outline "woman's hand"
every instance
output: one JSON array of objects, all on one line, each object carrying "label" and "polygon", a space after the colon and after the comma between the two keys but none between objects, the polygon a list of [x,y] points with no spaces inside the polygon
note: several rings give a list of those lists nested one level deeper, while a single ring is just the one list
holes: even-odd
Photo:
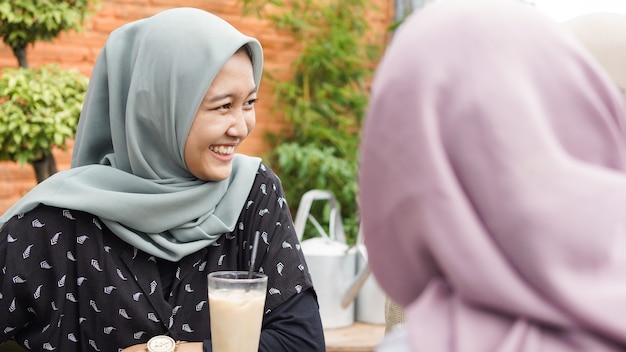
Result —
[{"label": "woman's hand", "polygon": [[[178,342],[176,346],[175,352],[203,352],[203,342]],[[147,352],[147,344],[139,344],[128,347],[122,350],[121,352]]]},{"label": "woman's hand", "polygon": [[147,344],[137,344],[139,345],[134,345],[126,348],[121,351],[123,352],[146,352],[147,350]]}]

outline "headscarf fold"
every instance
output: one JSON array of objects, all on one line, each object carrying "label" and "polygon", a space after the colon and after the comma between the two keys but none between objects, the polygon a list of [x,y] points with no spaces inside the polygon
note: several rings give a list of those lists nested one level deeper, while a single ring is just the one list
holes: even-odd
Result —
[{"label": "headscarf fold", "polygon": [[359,179],[362,225],[370,266],[380,285],[392,299],[406,307],[406,327],[412,351],[514,352],[622,351],[626,346],[626,143],[624,100],[608,75],[569,33],[531,8],[509,0],[439,0],[410,16],[398,30],[377,70],[372,90],[372,99],[364,125]]},{"label": "headscarf fold", "polygon": [[252,58],[254,78],[258,88],[262,72],[263,56],[260,43],[255,39],[244,35],[222,19],[202,10],[190,8],[176,8],[123,26],[111,33],[94,66],[78,127],[72,159],[72,168],[54,175],[37,186],[14,205],[0,218],[0,222],[6,222],[14,215],[28,211],[40,204],[85,211],[96,215],[120,238],[142,250],[158,257],[175,261],[212,243],[222,234],[232,231],[256,176],[261,159],[236,154],[230,178],[218,182],[205,182],[197,179],[188,171],[183,158],[186,139],[197,110],[212,81],[226,62],[239,48],[246,46]]}]

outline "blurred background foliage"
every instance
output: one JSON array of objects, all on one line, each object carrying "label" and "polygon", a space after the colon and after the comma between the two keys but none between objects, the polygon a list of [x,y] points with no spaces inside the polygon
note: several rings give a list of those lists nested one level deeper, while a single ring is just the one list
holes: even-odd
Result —
[{"label": "blurred background foliage", "polygon": [[[266,137],[270,148],[265,160],[277,173],[281,179],[294,217],[303,194],[310,189],[328,190],[334,193],[339,203],[348,242],[354,244],[358,231],[357,182],[357,161],[360,129],[369,98],[369,85],[375,65],[383,49],[381,41],[370,36],[367,11],[372,11],[372,4],[365,0],[319,1],[312,0],[244,0],[246,14],[254,13],[273,22],[278,29],[289,32],[302,49],[292,66],[293,79],[285,81],[274,80],[271,72],[266,72],[276,94],[275,110],[285,116],[285,128],[278,132],[269,132]],[[313,205],[311,212],[317,220],[328,222],[329,216],[328,205],[322,203]],[[318,235],[314,227],[308,224],[305,230],[304,238]]]}]

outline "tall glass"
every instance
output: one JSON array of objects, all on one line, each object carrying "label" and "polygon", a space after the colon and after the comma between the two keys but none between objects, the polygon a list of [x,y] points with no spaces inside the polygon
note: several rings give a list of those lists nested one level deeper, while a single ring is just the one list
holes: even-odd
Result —
[{"label": "tall glass", "polygon": [[219,271],[208,274],[208,291],[211,328],[212,348],[213,352],[258,352],[261,329],[267,288],[267,275],[260,273],[253,273],[252,278],[248,279],[248,273],[244,271]]}]

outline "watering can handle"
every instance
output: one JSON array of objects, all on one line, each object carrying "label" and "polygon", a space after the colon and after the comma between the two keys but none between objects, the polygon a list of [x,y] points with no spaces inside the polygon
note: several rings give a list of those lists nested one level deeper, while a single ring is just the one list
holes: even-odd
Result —
[{"label": "watering can handle", "polygon": [[329,191],[315,189],[306,192],[302,197],[295,216],[294,225],[297,237],[301,241],[303,237],[307,220],[311,220],[318,231],[320,230],[318,221],[313,222],[313,218],[310,214],[310,210],[313,202],[317,200],[324,200],[328,201],[331,207],[331,211],[330,228],[328,233],[324,232],[325,231],[319,233],[323,235],[326,234],[330,238],[345,243],[346,241],[345,235],[343,231],[343,226],[336,199],[333,193]]}]

